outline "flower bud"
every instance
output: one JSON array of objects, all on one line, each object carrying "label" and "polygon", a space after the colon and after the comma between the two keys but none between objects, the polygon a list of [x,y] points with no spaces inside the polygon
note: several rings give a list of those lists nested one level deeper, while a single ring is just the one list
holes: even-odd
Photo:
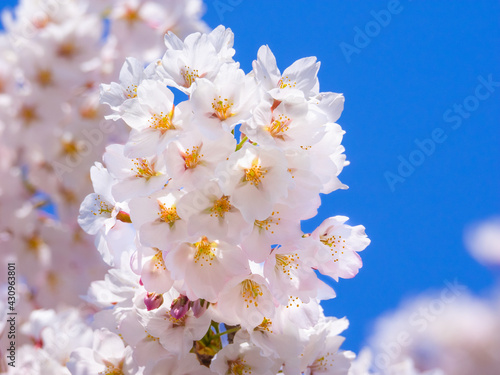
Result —
[{"label": "flower bud", "polygon": [[191,308],[195,317],[198,318],[203,315],[206,310],[207,310],[209,304],[210,303],[202,299],[197,299],[199,300],[194,301]]},{"label": "flower bud", "polygon": [[171,306],[170,315],[176,319],[180,319],[188,312],[189,308],[189,300],[186,296],[182,295],[176,299],[172,302]]},{"label": "flower bud", "polygon": [[144,302],[148,311],[150,311],[158,308],[162,305],[164,300],[162,294],[158,294],[153,292],[152,293],[148,292],[146,297],[144,298]]}]

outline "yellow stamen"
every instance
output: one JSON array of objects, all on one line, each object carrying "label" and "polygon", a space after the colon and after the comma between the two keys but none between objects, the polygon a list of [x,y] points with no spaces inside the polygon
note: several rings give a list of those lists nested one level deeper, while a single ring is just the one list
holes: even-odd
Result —
[{"label": "yellow stamen", "polygon": [[101,215],[104,213],[108,214],[110,217],[113,209],[113,207],[109,206],[106,202],[102,201],[99,195],[95,198],[95,200],[98,204],[99,210],[98,212],[90,211],[94,214],[92,215]]},{"label": "yellow stamen", "polygon": [[41,85],[39,86],[45,87],[50,86],[53,82],[53,78],[52,71],[47,69],[41,69],[42,70],[39,70],[37,75],[36,77],[36,81]]},{"label": "yellow stamen", "polygon": [[125,90],[125,95],[129,98],[136,98],[137,96],[137,85],[129,85]]},{"label": "yellow stamen", "polygon": [[274,119],[272,123],[268,126],[265,129],[270,133],[272,137],[277,138],[284,140],[284,134],[289,128],[289,124],[291,123],[291,119],[285,115],[281,114],[282,115],[279,115],[278,119]]},{"label": "yellow stamen", "polygon": [[342,239],[342,236],[338,235],[340,236],[333,235],[329,237],[328,238],[326,232],[325,234],[320,236],[320,241],[331,249],[331,255],[333,259],[334,262],[339,262],[339,256],[340,254],[344,254],[345,245],[345,240]]},{"label": "yellow stamen", "polygon": [[18,115],[24,123],[27,126],[31,125],[31,123],[39,118],[35,106],[25,105],[23,105],[20,110]]},{"label": "yellow stamen", "polygon": [[120,18],[126,21],[130,26],[136,22],[140,21],[141,19],[140,15],[139,14],[139,9],[133,9],[127,6],[124,15]]},{"label": "yellow stamen", "polygon": [[219,95],[218,99],[216,98],[213,99],[212,107],[214,111],[214,112],[213,116],[218,118],[222,121],[223,121],[235,115],[235,114],[231,112],[231,108],[234,104],[233,102],[229,101],[230,100],[226,98],[222,98]]},{"label": "yellow stamen", "polygon": [[63,155],[69,155],[73,156],[78,154],[80,150],[80,148],[76,141],[72,140],[63,140],[61,141],[62,145],[62,151]]},{"label": "yellow stamen", "polygon": [[153,265],[155,271],[166,271],[166,267],[162,253],[160,250],[158,250],[152,259]]},{"label": "yellow stamen", "polygon": [[293,254],[276,254],[276,262],[275,269],[282,272],[285,275],[291,280],[293,280],[293,276],[292,271],[294,270],[298,270],[299,267],[298,260],[300,258],[297,253]]},{"label": "yellow stamen", "polygon": [[154,167],[154,163],[149,164],[148,160],[141,158],[139,158],[134,162],[136,171],[136,177],[139,178],[144,178],[148,180],[152,177],[158,176],[162,174],[160,173],[155,171]]},{"label": "yellow stamen", "polygon": [[205,156],[199,152],[202,146],[202,144],[198,145],[200,146],[193,146],[192,150],[191,151],[188,147],[185,152],[181,154],[184,159],[185,163],[185,168],[188,169],[192,169],[199,165],[202,161],[201,159]]},{"label": "yellow stamen", "polygon": [[112,364],[108,362],[104,371],[105,372],[99,372],[99,374],[97,375],[124,375],[124,373],[122,369],[123,364],[122,363],[117,367],[116,367]]},{"label": "yellow stamen", "polygon": [[176,128],[172,122],[172,121],[174,114],[174,110],[175,106],[173,105],[171,110],[168,114],[164,114],[164,112],[160,112],[160,114],[154,114],[149,121],[151,123],[150,127],[158,130],[163,134],[169,130],[172,130]]},{"label": "yellow stamen", "polygon": [[216,256],[214,251],[218,244],[214,242],[211,243],[205,235],[200,241],[193,244],[196,249],[196,252],[194,256],[194,262],[196,263],[200,262],[200,266],[203,266],[208,261],[208,265],[212,265],[212,262]]},{"label": "yellow stamen", "polygon": [[180,218],[177,213],[175,204],[168,208],[164,203],[158,202],[160,209],[159,216],[160,214],[160,220],[166,223],[171,227],[173,227],[175,223],[175,221],[180,220]]},{"label": "yellow stamen", "polygon": [[252,186],[253,184],[256,188],[260,185],[261,181],[265,176],[265,175],[268,171],[267,169],[263,169],[261,165],[257,165],[259,164],[259,162],[258,158],[255,158],[252,162],[252,167],[247,169],[244,169],[245,175],[243,179],[244,181],[248,181]]},{"label": "yellow stamen", "polygon": [[29,252],[36,253],[41,249],[44,244],[44,243],[43,239],[37,234],[35,233],[29,237],[25,238],[26,247]]},{"label": "yellow stamen", "polygon": [[282,77],[278,83],[278,86],[282,89],[288,88],[292,88],[296,87],[296,83],[298,83],[294,81],[294,82],[291,81],[287,75],[286,77]]},{"label": "yellow stamen", "polygon": [[233,206],[231,205],[229,200],[229,196],[223,195],[221,198],[215,201],[213,206],[210,210],[210,216],[215,216],[220,218],[224,218],[225,213],[230,211],[231,210]]},{"label": "yellow stamen", "polygon": [[250,374],[252,373],[251,368],[247,365],[245,363],[246,361],[242,359],[239,359],[235,360],[229,360],[227,361],[228,367],[226,374],[231,375],[239,375]]},{"label": "yellow stamen", "polygon": [[252,280],[246,278],[241,284],[241,294],[244,299],[244,302],[246,302],[246,306],[248,309],[250,305],[254,304],[256,308],[258,305],[258,298],[264,294],[260,285]]},{"label": "yellow stamen", "polygon": [[253,331],[259,331],[263,332],[268,331],[266,332],[272,333],[273,332],[271,328],[272,326],[272,322],[271,320],[264,317],[264,318],[261,324],[253,329],[255,330]]},{"label": "yellow stamen", "polygon": [[[271,229],[277,229],[272,226],[274,225],[278,226],[281,219],[281,218],[277,216],[279,215],[280,211],[273,211],[271,215],[271,216],[264,220],[256,220],[254,221],[254,225],[259,228],[259,232],[262,232],[264,230],[268,231]],[[271,230],[271,234],[274,234],[274,230]]]},{"label": "yellow stamen", "polygon": [[93,105],[86,105],[80,108],[80,116],[84,119],[90,120],[95,119],[97,118],[98,114],[98,107]]},{"label": "yellow stamen", "polygon": [[195,79],[200,77],[197,69],[191,69],[190,67],[186,66],[181,71],[181,73],[183,77],[185,82],[184,87],[189,88],[195,80]]},{"label": "yellow stamen", "polygon": [[59,47],[57,51],[58,56],[59,56],[66,59],[71,59],[75,55],[77,51],[76,46],[73,42],[69,41],[62,43]]}]

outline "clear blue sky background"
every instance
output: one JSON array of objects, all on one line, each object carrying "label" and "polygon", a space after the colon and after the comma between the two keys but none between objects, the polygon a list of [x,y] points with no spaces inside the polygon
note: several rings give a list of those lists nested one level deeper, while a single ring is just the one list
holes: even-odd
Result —
[{"label": "clear blue sky background", "polygon": [[[500,4],[498,0],[430,1],[328,1],[208,0],[205,20],[213,28],[222,23],[235,32],[236,58],[247,73],[260,45],[268,44],[275,54],[282,70],[301,57],[314,55],[323,63],[319,74],[321,90],[345,93],[346,101],[345,110],[339,122],[346,131],[344,143],[350,164],[341,175],[341,180],[350,186],[349,190],[336,192],[324,198],[318,218],[304,225],[304,230],[310,231],[326,217],[339,214],[349,216],[352,225],[363,224],[373,243],[361,254],[365,264],[356,278],[333,283],[339,297],[325,304],[326,314],[340,317],[347,316],[351,323],[344,347],[358,351],[369,333],[373,320],[382,313],[397,306],[402,300],[425,290],[443,288],[445,280],[457,280],[477,293],[487,290],[493,283],[493,275],[472,260],[463,246],[463,231],[470,223],[500,213],[500,129],[500,87],[493,87],[490,93],[483,88],[478,92],[482,99],[474,99],[480,76],[500,83]],[[384,174],[390,172],[397,175],[401,157],[407,160],[411,154],[420,165],[391,190]],[[415,140],[429,139],[436,129],[442,129],[447,140],[436,145],[434,153],[419,161]],[[390,3],[400,5],[391,7],[391,20],[377,27],[373,13],[388,9]],[[454,105],[463,105],[461,126],[455,129]],[[356,29],[369,31],[369,42],[355,39]],[[347,58],[340,45],[357,50]],[[2,5],[16,2],[2,0]]]}]

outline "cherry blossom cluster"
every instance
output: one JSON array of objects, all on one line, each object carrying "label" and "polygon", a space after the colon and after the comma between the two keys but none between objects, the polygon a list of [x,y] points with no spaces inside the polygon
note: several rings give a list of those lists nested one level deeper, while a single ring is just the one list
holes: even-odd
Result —
[{"label": "cherry blossom cluster", "polygon": [[269,47],[261,46],[251,72],[246,74],[233,59],[233,33],[221,25],[209,33],[193,33],[183,40],[169,32],[165,37],[166,51],[163,58],[145,67],[141,62],[129,57],[121,69],[119,82],[101,86],[101,101],[112,109],[109,119],[122,120],[132,129],[126,143],[107,146],[102,163],[96,163],[90,171],[95,192],[87,196],[80,207],[79,223],[86,232],[96,236],[96,245],[105,262],[112,267],[103,281],[93,282],[86,299],[100,310],[93,320],[97,335],[116,350],[107,357],[98,355],[101,346],[75,350],[67,367],[75,374],[86,374],[95,371],[154,374],[166,373],[177,374],[290,374],[347,373],[355,354],[339,349],[343,339],[339,334],[347,327],[347,320],[324,316],[319,301],[335,297],[333,289],[318,278],[318,272],[337,280],[354,277],[362,265],[359,254],[370,242],[361,226],[349,226],[345,216],[329,217],[311,233],[302,233],[301,222],[315,216],[320,205],[320,195],[347,188],[337,177],[347,163],[341,142],[344,132],[337,122],[345,101],[341,94],[319,91],[318,72],[319,64],[314,57],[300,59],[281,73]]},{"label": "cherry blossom cluster", "polygon": [[[92,281],[103,277],[107,267],[95,249],[93,240],[82,231],[77,222],[80,203],[92,190],[89,168],[102,154],[106,145],[126,138],[128,130],[125,125],[102,120],[108,109],[99,103],[99,83],[116,80],[125,57],[132,53],[147,63],[161,56],[164,48],[163,37],[167,29],[183,35],[204,30],[208,27],[200,19],[203,8],[201,0],[171,1],[151,0],[21,0],[13,11],[7,10],[2,14],[3,31],[0,35],[0,210],[2,214],[0,220],[0,284],[3,292],[7,278],[7,262],[16,262],[17,286],[16,325],[21,328],[40,309],[53,309],[57,320],[70,306],[79,307],[84,303],[79,296],[84,294]],[[31,331],[19,330],[16,343],[19,350],[23,344],[27,346],[17,358],[26,362],[38,362],[28,354],[38,352],[41,358],[53,350],[44,351],[47,340],[40,341],[31,335]],[[21,374],[38,373],[34,368],[21,366],[14,370],[4,364],[7,336],[3,325],[0,329],[0,372],[16,370]],[[69,355],[61,357],[56,356],[58,365],[64,367]],[[0,309],[8,298],[2,298]]]},{"label": "cherry blossom cluster", "polygon": [[199,30],[206,30],[206,25],[200,20],[202,5],[200,0],[183,1],[129,0],[98,1],[94,0],[21,0],[13,12],[5,11],[2,18],[5,31],[0,37],[0,148],[1,159],[0,206],[0,246],[5,252],[1,263],[18,260],[18,272],[29,285],[28,295],[33,302],[33,308],[54,307],[61,303],[77,306],[82,303],[78,296],[84,293],[91,281],[103,277],[106,267],[94,249],[93,241],[81,230],[77,222],[79,206],[84,197],[92,191],[89,168],[102,154],[106,145],[126,137],[128,131],[125,125],[103,120],[108,109],[99,103],[99,83],[117,79],[120,66],[127,55],[133,54],[148,62],[162,56],[163,36],[170,29],[183,35]]}]

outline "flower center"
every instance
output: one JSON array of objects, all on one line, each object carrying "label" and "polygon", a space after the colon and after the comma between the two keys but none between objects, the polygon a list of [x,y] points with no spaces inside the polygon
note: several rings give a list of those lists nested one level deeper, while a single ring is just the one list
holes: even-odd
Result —
[{"label": "flower center", "polygon": [[31,20],[31,22],[36,29],[40,29],[39,30],[44,28],[49,24],[50,20],[49,16],[45,14],[41,15],[39,15]]},{"label": "flower center", "polygon": [[299,308],[302,303],[303,303],[302,300],[299,299],[299,297],[291,296],[289,296],[288,305],[286,305],[286,308],[291,308],[295,307]]},{"label": "flower center", "polygon": [[194,262],[196,263],[200,262],[200,266],[203,266],[208,261],[208,265],[212,265],[212,262],[216,256],[214,251],[217,245],[215,242],[210,242],[207,237],[204,236],[200,241],[193,244],[196,249],[196,252],[194,256]]},{"label": "flower center", "polygon": [[158,250],[152,259],[154,263],[154,270],[157,271],[165,271],[166,269],[165,263],[162,254],[162,252]]},{"label": "flower center", "polygon": [[136,98],[137,96],[137,85],[129,85],[125,90],[125,95],[129,98]]},{"label": "flower center", "polygon": [[329,237],[327,237],[327,233],[323,234],[325,235],[320,236],[320,241],[331,249],[331,254],[334,259],[334,262],[338,262],[339,250],[341,254],[344,254],[345,244],[345,240],[342,239],[342,236],[337,236],[333,235]]},{"label": "flower center", "polygon": [[113,208],[114,207],[109,206],[105,201],[101,200],[100,194],[99,196],[98,194],[96,198],[95,199],[97,207],[98,205],[98,210],[97,212],[93,211],[91,211],[95,216],[105,214],[109,214],[105,216],[111,216]]},{"label": "flower center", "polygon": [[107,364],[105,369],[104,372],[99,372],[99,375],[124,375],[124,373],[122,369],[121,370],[121,366],[119,367],[115,367],[115,366],[111,364]]},{"label": "flower center", "polygon": [[221,198],[215,201],[213,206],[210,210],[210,216],[214,216],[215,215],[217,217],[224,218],[225,213],[230,211],[232,209],[232,205],[231,205],[229,200],[229,196],[223,195]]},{"label": "flower center", "polygon": [[293,280],[293,276],[292,271],[294,270],[298,270],[299,267],[298,260],[300,258],[297,253],[291,254],[286,255],[282,254],[276,254],[276,262],[275,269],[281,272],[290,278],[290,280]]},{"label": "flower center", "polygon": [[268,171],[267,169],[263,169],[261,165],[258,165],[259,161],[257,158],[252,161],[252,166],[249,168],[244,169],[245,175],[243,179],[244,181],[248,181],[252,186],[253,184],[256,188],[260,185],[261,181],[265,176],[265,175]]},{"label": "flower center", "polygon": [[199,73],[197,69],[191,69],[190,67],[186,66],[182,69],[181,73],[183,77],[185,82],[184,87],[189,88],[195,80],[197,78],[199,78]]},{"label": "flower center", "polygon": [[134,163],[136,171],[136,176],[134,177],[140,178],[144,178],[148,180],[152,177],[158,176],[162,174],[160,173],[155,171],[154,168],[154,162],[150,165],[148,161],[147,160],[142,158],[138,158]]},{"label": "flower center", "polygon": [[282,77],[278,83],[278,86],[282,89],[289,88],[293,88],[296,86],[296,82],[295,81],[293,82],[290,80],[288,76],[284,77]]},{"label": "flower center", "polygon": [[38,115],[35,107],[33,106],[27,105],[23,105],[19,112],[18,116],[22,119],[25,124],[25,125],[29,125],[34,121],[38,119]]},{"label": "flower center", "polygon": [[270,133],[272,137],[277,138],[284,140],[284,134],[289,128],[289,124],[291,123],[291,119],[285,115],[281,114],[282,115],[279,115],[278,119],[274,119],[271,125],[267,126],[265,129]]},{"label": "flower center", "polygon": [[57,292],[57,288],[60,283],[60,279],[58,275],[55,271],[49,271],[46,276],[46,280],[49,287],[53,292]]},{"label": "flower center", "polygon": [[178,319],[172,316],[170,312],[168,312],[167,315],[167,317],[174,327],[180,327],[185,326],[188,315],[186,314],[180,318],[178,318]]},{"label": "flower center", "polygon": [[218,118],[222,121],[223,121],[235,115],[230,111],[234,103],[230,101],[226,98],[222,98],[219,95],[218,99],[216,98],[213,99],[212,107],[215,113],[212,115]]},{"label": "flower center", "polygon": [[241,294],[244,299],[247,309],[253,303],[257,308],[258,304],[258,297],[263,295],[262,289],[260,285],[252,280],[246,278],[241,284]]},{"label": "flower center", "polygon": [[79,153],[81,148],[75,140],[63,140],[61,141],[62,145],[62,151],[63,155],[69,155],[73,156],[78,154]]},{"label": "flower center", "polygon": [[312,365],[308,366],[311,370],[315,371],[322,372],[326,371],[332,368],[334,360],[329,358],[330,357],[332,353],[328,352],[327,351],[326,355],[316,359],[313,363]]},{"label": "flower center", "polygon": [[93,105],[84,105],[80,110],[80,116],[84,119],[90,120],[95,119],[97,118],[98,112],[98,107]]},{"label": "flower center", "polygon": [[71,59],[75,55],[77,51],[76,46],[73,42],[69,41],[68,42],[62,43],[59,47],[57,51],[58,56],[63,57],[61,58]]},{"label": "flower center", "polygon": [[188,148],[182,155],[183,158],[185,162],[185,168],[188,169],[192,169],[199,165],[201,162],[201,160],[204,155],[200,153],[200,150],[202,146],[202,144],[198,145],[200,146],[195,146],[191,149]]},{"label": "flower center", "polygon": [[43,70],[39,70],[37,76],[36,75],[36,80],[42,87],[46,87],[52,84],[53,82],[52,77],[52,73],[50,70],[46,69],[41,69]]},{"label": "flower center", "polygon": [[27,250],[33,253],[37,253],[42,247],[44,243],[43,239],[36,233],[31,236],[25,239]]},{"label": "flower center", "polygon": [[139,14],[139,9],[134,9],[127,6],[125,11],[122,17],[120,17],[131,25],[136,22],[141,20],[141,18]]},{"label": "flower center", "polygon": [[180,220],[180,218],[177,213],[175,204],[170,207],[166,207],[166,205],[160,202],[158,202],[160,209],[159,216],[160,214],[160,220],[166,223],[172,228],[175,223],[175,221]]},{"label": "flower center", "polygon": [[175,129],[175,127],[172,122],[173,117],[174,113],[174,106],[173,104],[172,109],[169,113],[165,115],[164,112],[160,112],[160,114],[154,114],[149,121],[151,123],[150,127],[159,130],[163,135],[166,131]]},{"label": "flower center", "polygon": [[227,374],[240,375],[246,374],[250,374],[251,372],[251,368],[247,365],[245,364],[246,360],[239,359],[232,361],[233,360],[229,360],[227,361],[228,369]]},{"label": "flower center", "polygon": [[272,322],[271,320],[264,317],[264,318],[261,324],[253,329],[255,330],[253,331],[259,331],[263,332],[268,331],[266,332],[272,333],[273,332],[271,328],[272,328]]},{"label": "flower center", "polygon": [[[277,210],[276,212],[272,212],[271,216],[264,220],[255,220],[253,225],[259,228],[259,232],[261,232],[264,230],[269,231],[271,228],[273,224],[277,226],[279,225],[279,221],[282,219],[278,217],[277,219],[272,217],[276,214],[277,216],[279,213]],[[271,230],[271,234],[274,234],[274,230]]]}]

